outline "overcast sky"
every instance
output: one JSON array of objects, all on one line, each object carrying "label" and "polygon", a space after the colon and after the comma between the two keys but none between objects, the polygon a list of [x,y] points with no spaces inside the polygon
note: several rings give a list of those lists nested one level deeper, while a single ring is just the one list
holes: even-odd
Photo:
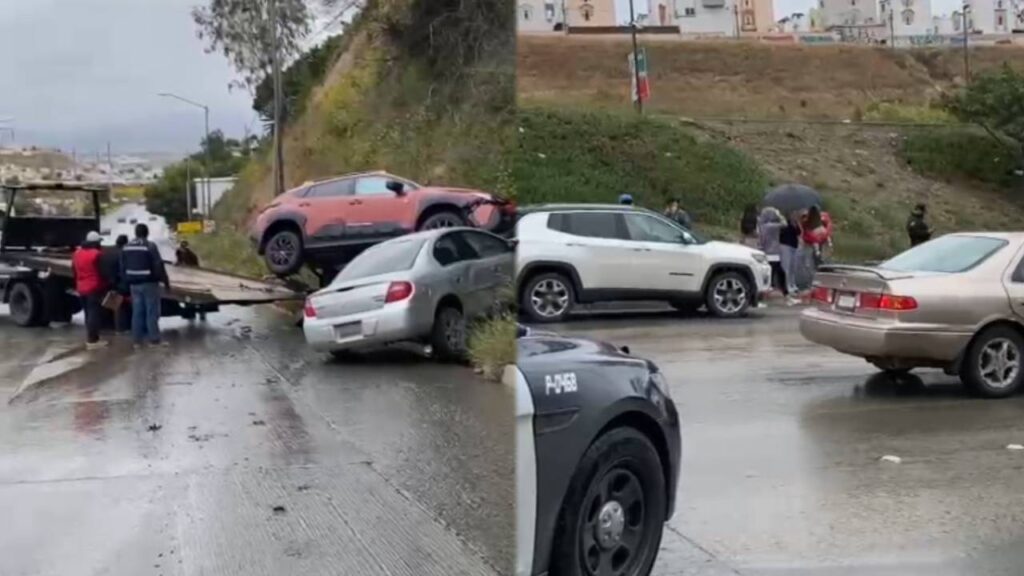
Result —
[{"label": "overcast sky", "polygon": [[[103,149],[109,139],[116,152],[183,151],[197,147],[203,131],[203,111],[156,94],[171,91],[211,107],[211,129],[219,128],[232,135],[240,135],[254,117],[248,92],[227,87],[235,76],[222,54],[205,54],[190,15],[190,8],[201,0],[0,0],[0,119],[11,118],[19,143],[50,145],[87,151]],[[0,141],[8,143],[10,135],[0,131]]]}]

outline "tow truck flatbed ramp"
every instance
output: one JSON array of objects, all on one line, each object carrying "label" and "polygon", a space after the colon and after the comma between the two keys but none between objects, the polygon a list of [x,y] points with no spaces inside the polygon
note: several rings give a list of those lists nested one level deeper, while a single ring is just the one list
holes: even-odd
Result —
[{"label": "tow truck flatbed ramp", "polygon": [[[188,304],[251,305],[303,299],[304,294],[277,284],[208,269],[176,266],[168,264],[166,268],[171,282],[171,291],[164,296]],[[72,277],[70,255],[26,252],[6,252],[0,258],[0,267],[23,268],[49,272],[61,276]]]}]

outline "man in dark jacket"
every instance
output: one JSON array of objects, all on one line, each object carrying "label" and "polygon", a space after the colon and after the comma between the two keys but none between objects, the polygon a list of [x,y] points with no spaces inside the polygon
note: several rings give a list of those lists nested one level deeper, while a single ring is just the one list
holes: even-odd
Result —
[{"label": "man in dark jacket", "polygon": [[909,239],[912,247],[925,243],[931,239],[933,232],[926,220],[927,206],[922,203],[916,205],[908,219],[906,227]]},{"label": "man in dark jacket", "polygon": [[125,333],[131,331],[131,320],[130,295],[128,287],[121,273],[120,265],[123,248],[129,241],[128,237],[122,234],[118,236],[115,242],[115,246],[105,248],[100,258],[100,270],[108,286],[122,297],[122,302],[119,309],[115,311],[115,328],[118,333]]},{"label": "man in dark jacket", "polygon": [[178,266],[193,267],[199,267],[199,260],[197,255],[191,249],[187,241],[181,241],[179,247],[176,251],[176,263]]},{"label": "man in dark jacket", "polygon": [[159,322],[161,310],[161,301],[160,284],[170,291],[170,284],[166,269],[158,248],[154,243],[148,240],[149,230],[145,224],[140,223],[135,226],[135,238],[122,248],[120,272],[129,288],[132,302],[132,332],[136,347],[140,346],[147,340],[154,345],[161,345]]},{"label": "man in dark jacket", "polygon": [[689,214],[681,208],[681,204],[678,198],[671,199],[664,212],[664,215],[669,218],[688,229],[692,229],[692,220]]}]

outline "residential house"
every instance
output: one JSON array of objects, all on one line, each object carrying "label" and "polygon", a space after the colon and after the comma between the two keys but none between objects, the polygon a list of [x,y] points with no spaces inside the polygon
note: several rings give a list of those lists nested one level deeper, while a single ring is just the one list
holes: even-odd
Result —
[{"label": "residential house", "polygon": [[825,29],[836,27],[857,27],[878,25],[880,21],[877,0],[819,0],[819,7],[822,17],[822,24]]},{"label": "residential house", "polygon": [[[719,36],[736,37],[739,27],[739,9],[738,2],[749,2],[753,0],[673,0],[674,14],[681,34],[685,36]],[[769,18],[768,25],[773,22]]]},{"label": "residential house", "polygon": [[565,21],[564,7],[566,3],[562,0],[518,0],[517,15],[517,31],[522,32],[551,32],[561,28]]},{"label": "residential house", "polygon": [[962,17],[960,12],[955,12],[951,15],[943,15],[933,16],[932,21],[932,34],[936,36],[949,36],[962,33]]},{"label": "residential house", "polygon": [[677,23],[671,0],[632,0],[632,12],[630,4],[631,0],[564,0],[565,20],[571,28],[626,28],[630,26],[632,16],[640,26],[652,28],[673,29]]},{"label": "residential house", "polygon": [[778,20],[778,31],[782,33],[792,34],[810,31],[809,24],[809,18],[804,13],[796,13]]},{"label": "residential house", "polygon": [[737,6],[736,10],[737,20],[741,35],[757,35],[769,33],[774,23],[774,11],[773,0],[737,0]]},{"label": "residential house", "polygon": [[613,27],[617,25],[615,0],[565,0],[565,19],[569,27]]},{"label": "residential house", "polygon": [[881,10],[881,21],[889,27],[888,32],[896,38],[898,43],[903,39],[911,37],[929,36],[933,29],[930,0],[882,0],[880,4]]},{"label": "residential house", "polygon": [[1011,0],[966,0],[968,23],[968,27],[971,32],[986,34],[1004,34],[1012,32],[1018,18],[1015,3]]}]

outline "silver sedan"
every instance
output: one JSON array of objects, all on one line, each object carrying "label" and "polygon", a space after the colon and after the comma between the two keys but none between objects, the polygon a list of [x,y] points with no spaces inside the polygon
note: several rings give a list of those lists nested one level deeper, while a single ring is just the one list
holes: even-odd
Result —
[{"label": "silver sedan", "polygon": [[303,327],[307,342],[315,349],[336,354],[347,351],[376,347],[402,341],[422,341],[430,344],[438,357],[452,359],[464,358],[468,322],[495,309],[503,290],[509,285],[514,265],[514,245],[501,237],[472,228],[444,228],[407,235],[372,246],[348,264],[329,286],[314,293],[306,300]]}]

